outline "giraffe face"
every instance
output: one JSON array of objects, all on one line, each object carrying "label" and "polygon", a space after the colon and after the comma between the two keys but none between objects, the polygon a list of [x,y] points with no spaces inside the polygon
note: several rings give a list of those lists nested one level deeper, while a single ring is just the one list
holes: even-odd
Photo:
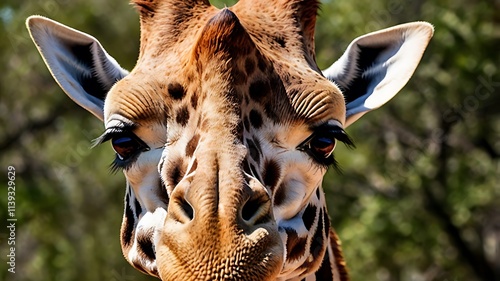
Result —
[{"label": "giraffe face", "polygon": [[77,103],[104,122],[105,131],[96,143],[110,142],[117,155],[112,168],[123,170],[127,181],[124,214],[121,229],[121,245],[126,260],[140,271],[167,280],[348,280],[338,240],[330,225],[321,183],[327,168],[335,162],[332,154],[337,142],[352,144],[344,129],[365,113],[382,105],[393,97],[412,75],[432,35],[433,27],[426,23],[410,23],[365,35],[354,40],[339,60],[322,73],[315,62],[314,41],[315,19],[319,3],[315,0],[241,1],[232,7],[218,10],[204,0],[134,0],[141,16],[141,46],[137,64],[131,72],[122,69],[93,37],[42,17],[30,17],[27,22],[30,33],[52,74],[64,91]]},{"label": "giraffe face", "polygon": [[[204,25],[193,33],[197,35],[182,52],[172,46],[173,55],[162,49],[171,60],[159,60],[154,64],[143,58],[158,50],[158,46],[146,46],[141,63],[125,78],[117,83],[107,95],[104,110],[106,133],[117,153],[116,165],[123,168],[130,187],[130,206],[139,205],[142,213],[135,210],[136,218],[125,218],[122,230],[122,244],[132,264],[148,273],[159,274],[165,281],[180,276],[197,279],[215,279],[220,274],[251,280],[274,280],[282,270],[305,272],[300,266],[307,260],[313,260],[317,269],[326,249],[326,242],[319,246],[314,255],[304,250],[313,239],[327,240],[329,228],[309,236],[328,216],[322,211],[322,219],[317,218],[322,208],[320,184],[327,167],[333,160],[332,152],[337,139],[344,140],[345,104],[340,89],[307,65],[306,59],[296,65],[300,70],[287,66],[286,58],[275,57],[268,51],[277,48],[272,41],[252,38],[236,13],[227,9],[220,11],[208,10]],[[132,255],[153,246],[155,254],[146,266],[142,254]],[[152,224],[142,223],[141,214],[157,217]],[[210,264],[201,263],[209,252],[213,256]],[[305,221],[302,217],[308,205],[310,210]],[[197,273],[190,272],[195,265],[201,267]],[[293,44],[294,38],[282,38]]]}]

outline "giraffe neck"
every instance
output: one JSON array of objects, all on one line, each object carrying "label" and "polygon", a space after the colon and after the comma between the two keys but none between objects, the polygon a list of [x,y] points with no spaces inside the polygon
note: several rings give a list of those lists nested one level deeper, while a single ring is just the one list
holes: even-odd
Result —
[{"label": "giraffe neck", "polygon": [[320,185],[310,197],[305,206],[296,216],[288,220],[277,220],[280,232],[287,237],[282,236],[285,245],[286,253],[285,263],[278,280],[326,280],[345,281],[349,280],[346,265],[342,254],[341,243],[335,231],[331,226],[324,193]]},{"label": "giraffe neck", "polygon": [[302,276],[290,278],[291,279],[281,278],[277,279],[277,281],[322,281],[326,280],[339,281],[350,281],[348,274],[346,264],[343,257],[340,241],[335,231],[330,227],[328,240],[329,240],[325,254],[317,271],[307,275],[308,276]]}]

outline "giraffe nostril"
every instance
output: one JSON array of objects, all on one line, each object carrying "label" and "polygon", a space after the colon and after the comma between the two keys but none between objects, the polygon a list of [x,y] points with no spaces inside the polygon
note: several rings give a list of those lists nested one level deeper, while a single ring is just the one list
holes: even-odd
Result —
[{"label": "giraffe nostril", "polygon": [[184,198],[180,200],[179,205],[180,208],[184,213],[187,218],[189,218],[189,221],[192,221],[194,217],[194,211],[192,206],[184,199]]},{"label": "giraffe nostril", "polygon": [[242,210],[242,217],[245,221],[249,221],[255,214],[260,206],[256,200],[250,200],[248,201],[247,201]]},{"label": "giraffe nostril", "polygon": [[175,194],[170,200],[168,212],[168,216],[175,221],[179,222],[183,224],[186,224],[190,222],[194,219],[194,210],[191,204],[183,197],[179,196],[179,194]]},{"label": "giraffe nostril", "polygon": [[269,198],[267,194],[259,193],[254,193],[250,199],[246,201],[242,209],[241,214],[242,219],[246,221],[247,223],[256,224],[262,223],[270,219],[270,212],[269,214],[270,206],[270,202]]}]

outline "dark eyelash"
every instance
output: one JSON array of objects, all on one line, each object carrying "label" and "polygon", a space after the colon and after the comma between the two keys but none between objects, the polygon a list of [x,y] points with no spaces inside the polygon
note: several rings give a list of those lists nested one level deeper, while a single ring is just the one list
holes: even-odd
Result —
[{"label": "dark eyelash", "polygon": [[333,167],[334,170],[339,174],[343,174],[343,170],[341,166],[337,160],[336,161],[335,156],[332,152],[332,155],[329,157],[333,160],[330,161],[332,162],[329,166],[329,167]]},{"label": "dark eyelash", "polygon": [[348,148],[352,149],[356,147],[354,143],[350,137],[341,127],[335,126],[329,126],[327,127],[321,128],[321,127],[317,129],[315,134],[322,133],[326,133],[330,134],[337,140],[345,144]]},{"label": "dark eyelash", "polygon": [[128,124],[123,124],[123,126],[118,126],[107,128],[103,134],[97,138],[92,141],[92,147],[95,147],[104,143],[112,139],[112,138],[125,133],[133,131],[135,127],[134,125]]},{"label": "dark eyelash", "polygon": [[[110,127],[100,136],[98,138],[94,139],[92,143],[92,147],[95,147],[104,143],[116,137],[127,133],[133,130],[134,125],[128,124],[123,124],[123,126]],[[136,158],[136,156],[126,160],[121,160],[116,154],[115,158],[109,166],[110,173],[114,174],[121,170],[126,170],[130,168]]]},{"label": "dark eyelash", "polygon": [[347,133],[343,130],[341,130],[341,134],[338,134],[334,137],[338,140],[343,143],[350,149],[354,149],[355,147],[355,145],[353,141]]},{"label": "dark eyelash", "polygon": [[115,156],[115,158],[111,163],[109,166],[109,170],[111,174],[115,174],[119,171],[122,170],[126,170],[130,168],[135,162],[136,157],[129,159],[125,160],[127,161],[121,160],[117,157],[119,156]]},{"label": "dark eyelash", "polygon": [[[110,172],[110,173],[114,174],[121,170],[128,170],[135,162],[140,153],[141,152],[137,153],[131,157],[124,160],[120,159],[117,154],[116,156],[115,154],[115,158],[109,166]],[[115,136],[111,136],[112,139]],[[149,148],[146,149],[149,150]]]},{"label": "dark eyelash", "polygon": [[[335,135],[335,138],[339,141],[343,143],[349,149],[353,149],[356,147],[353,141],[350,137],[342,128],[338,128],[338,134]],[[336,159],[334,153],[332,153],[331,157],[333,160],[331,165],[338,174],[343,174],[343,172],[342,168]]]},{"label": "dark eyelash", "polygon": [[123,133],[123,131],[116,130],[113,128],[109,128],[111,129],[106,130],[102,135],[92,141],[92,148],[96,147],[110,140],[115,136],[121,133]]},{"label": "dark eyelash", "polygon": [[[344,143],[349,149],[355,149],[355,144],[343,128],[338,126],[324,125],[315,129],[315,132],[305,143],[311,139],[317,134],[324,133],[331,134],[331,136],[340,142]],[[318,163],[326,168],[331,167],[338,173],[342,175],[342,167],[335,158],[335,154],[333,152],[328,158],[319,160],[320,159],[315,159],[317,163]]]}]

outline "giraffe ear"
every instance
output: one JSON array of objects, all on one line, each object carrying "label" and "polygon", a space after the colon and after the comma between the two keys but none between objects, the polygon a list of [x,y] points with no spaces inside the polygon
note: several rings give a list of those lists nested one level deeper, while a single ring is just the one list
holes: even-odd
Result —
[{"label": "giraffe ear", "polygon": [[98,41],[91,36],[41,16],[32,16],[27,19],[26,24],[32,38],[50,71],[52,75],[60,86],[69,97],[79,105],[93,114],[103,121],[103,109],[105,96],[111,87],[119,80],[126,76],[128,72],[120,67],[118,63],[110,56],[106,52]]},{"label": "giraffe ear", "polygon": [[433,34],[433,28],[431,24],[424,22],[415,22],[397,26],[368,34],[358,38],[353,41],[339,60],[323,72],[326,78],[337,84],[343,92],[346,102],[346,127],[353,123],[365,113],[381,106],[393,98],[408,81],[414,72]]}]

